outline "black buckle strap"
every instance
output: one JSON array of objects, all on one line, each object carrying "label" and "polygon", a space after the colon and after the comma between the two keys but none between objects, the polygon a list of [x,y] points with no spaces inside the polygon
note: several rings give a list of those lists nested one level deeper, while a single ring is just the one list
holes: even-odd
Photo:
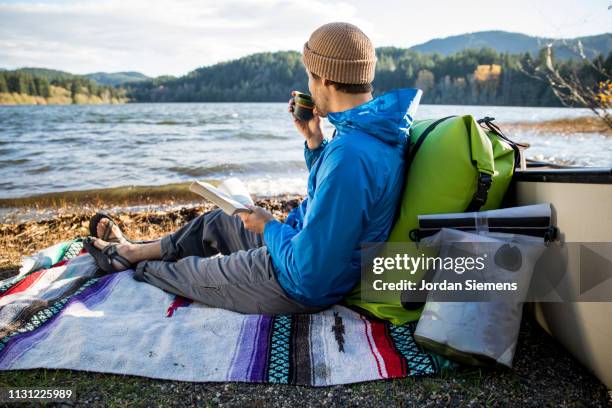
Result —
[{"label": "black buckle strap", "polygon": [[499,137],[508,143],[514,151],[515,155],[514,160],[514,167],[519,169],[520,165],[520,157],[521,155],[519,147],[525,148],[528,146],[523,144],[515,142],[506,136],[497,125],[493,122],[496,118],[486,116],[484,118],[477,120],[477,123],[486,130],[491,131]]},{"label": "black buckle strap", "polygon": [[550,225],[552,226],[549,226],[547,231],[544,235],[544,240],[548,247],[552,242],[557,240],[559,237],[559,233],[558,228],[555,228],[557,227]]},{"label": "black buckle strap", "polygon": [[[432,123],[423,131],[414,145],[412,145],[410,135],[407,137],[404,153],[404,157],[405,161],[403,170],[404,174],[402,185],[402,189],[400,197],[403,197],[405,192],[405,179],[406,175],[410,170],[411,165],[417,152],[428,135],[441,123],[446,120],[455,117],[452,115],[437,120]],[[401,203],[396,206],[394,218],[394,224],[398,220],[401,213]]]},{"label": "black buckle strap", "polygon": [[479,173],[478,182],[477,188],[472,199],[471,203],[467,206],[466,212],[479,211],[482,206],[486,203],[488,196],[488,192],[492,183],[492,176],[488,174],[484,173]]}]

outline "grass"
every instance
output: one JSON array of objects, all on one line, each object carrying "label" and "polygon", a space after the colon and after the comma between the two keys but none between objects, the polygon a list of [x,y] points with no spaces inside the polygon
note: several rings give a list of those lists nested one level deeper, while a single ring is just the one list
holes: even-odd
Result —
[{"label": "grass", "polygon": [[[438,377],[409,378],[318,388],[260,384],[230,383],[196,383],[158,380],[139,377],[64,370],[35,370],[0,372],[0,387],[72,387],[76,389],[77,405],[123,407],[219,406],[344,406],[386,407],[401,406],[561,406],[574,407],[607,405],[608,398],[605,388],[572,359],[527,318],[522,330],[514,370],[464,368],[458,371],[444,373]],[[554,375],[546,375],[549,370],[541,364],[545,361],[555,366]],[[574,375],[566,376],[568,370]]]}]

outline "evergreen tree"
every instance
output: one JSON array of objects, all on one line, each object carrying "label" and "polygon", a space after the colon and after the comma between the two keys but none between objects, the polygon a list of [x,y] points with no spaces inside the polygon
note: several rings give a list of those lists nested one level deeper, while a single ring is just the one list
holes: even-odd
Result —
[{"label": "evergreen tree", "polygon": [[42,77],[38,78],[38,89],[39,95],[45,98],[51,97],[50,96],[50,87],[49,82],[46,77]]},{"label": "evergreen tree", "polygon": [[27,94],[30,95],[34,96],[38,95],[38,91],[36,86],[36,82],[35,79],[30,77],[27,81]]},{"label": "evergreen tree", "polygon": [[71,98],[74,104],[76,101],[76,95],[78,94],[79,88],[79,87],[76,81],[72,81],[70,84],[70,88]]},{"label": "evergreen tree", "polygon": [[0,93],[8,93],[9,91],[5,76],[4,77],[3,73],[0,73]]}]

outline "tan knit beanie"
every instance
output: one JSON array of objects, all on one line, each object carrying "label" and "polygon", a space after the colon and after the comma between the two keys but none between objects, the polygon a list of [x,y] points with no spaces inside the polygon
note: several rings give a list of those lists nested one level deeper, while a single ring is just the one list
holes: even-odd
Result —
[{"label": "tan knit beanie", "polygon": [[306,68],[311,72],[321,77],[337,82],[347,84],[361,84],[370,83],[374,80],[376,59],[375,50],[369,38],[357,27],[349,23],[335,22],[321,26],[313,32],[309,40],[304,45],[302,60]]}]

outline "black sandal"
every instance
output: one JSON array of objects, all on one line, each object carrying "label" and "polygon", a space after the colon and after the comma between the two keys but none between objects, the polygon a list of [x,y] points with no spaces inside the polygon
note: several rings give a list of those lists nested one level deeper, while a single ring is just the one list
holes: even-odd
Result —
[{"label": "black sandal", "polygon": [[[89,225],[90,236],[96,237],[108,242],[121,243],[120,238],[113,239],[109,239],[109,237],[112,232],[113,226],[118,224],[107,214],[98,212],[91,219]],[[97,236],[97,228],[99,223],[102,219],[106,219],[110,220],[107,223],[102,236]],[[120,229],[122,237],[129,243],[134,243],[133,241],[126,237]]]},{"label": "black sandal", "polygon": [[95,247],[93,243],[95,241],[90,237],[86,237],[83,242],[83,245],[87,252],[93,256],[96,263],[101,270],[107,273],[112,273],[121,272],[113,266],[113,261],[117,261],[128,269],[132,268],[133,264],[117,252],[116,244],[110,244],[102,249]]}]

